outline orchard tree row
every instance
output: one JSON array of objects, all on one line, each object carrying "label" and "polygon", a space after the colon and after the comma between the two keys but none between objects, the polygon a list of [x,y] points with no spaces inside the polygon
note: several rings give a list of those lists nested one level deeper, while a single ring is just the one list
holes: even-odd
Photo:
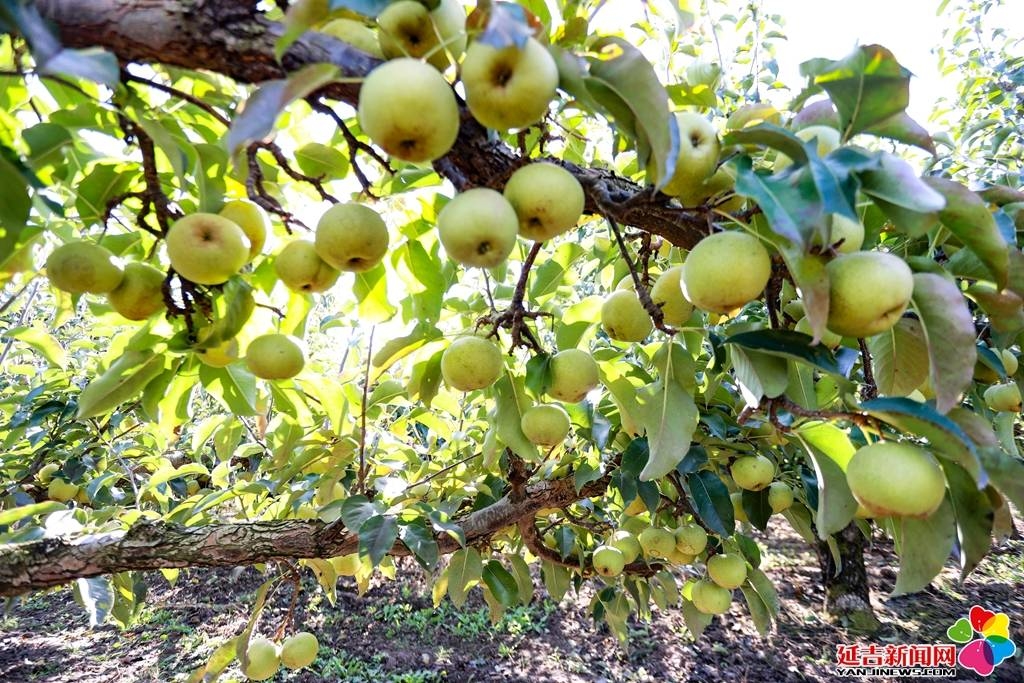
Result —
[{"label": "orchard tree row", "polygon": [[[297,624],[259,625],[267,592],[311,572],[333,603],[338,577],[353,577],[360,590],[415,563],[428,575],[435,599],[462,605],[477,587],[495,615],[533,598],[536,575],[554,600],[591,582],[593,615],[624,639],[629,615],[679,607],[695,636],[739,598],[760,632],[769,631],[781,605],[760,561],[771,518],[784,518],[819,554],[830,612],[852,627],[873,628],[862,547],[874,533],[892,537],[900,560],[896,594],[923,590],[952,557],[965,577],[1010,533],[1024,501],[1024,466],[1018,448],[1018,338],[1024,327],[1024,205],[1010,83],[1024,81],[1024,64],[984,54],[957,111],[997,123],[934,137],[907,114],[910,74],[888,49],[874,45],[802,64],[803,89],[786,90],[773,57],[783,21],[751,3],[732,13],[724,1],[644,3],[615,36],[598,31],[603,3],[580,0],[462,3],[457,0],[181,1],[13,0],[0,5],[0,261],[5,344],[0,355],[0,596],[14,596],[70,583],[95,620],[128,624],[141,606],[146,569],[175,581],[181,568],[259,564],[268,570],[246,629],[221,647],[195,679],[213,679],[235,661],[257,681],[314,661],[317,639]],[[971,35],[964,33],[943,58],[955,65]]]}]

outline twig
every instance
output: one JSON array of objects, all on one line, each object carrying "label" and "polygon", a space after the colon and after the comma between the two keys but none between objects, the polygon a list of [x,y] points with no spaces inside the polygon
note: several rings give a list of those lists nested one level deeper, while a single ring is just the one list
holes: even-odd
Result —
[{"label": "twig", "polygon": [[290,212],[283,208],[277,200],[267,192],[263,184],[263,172],[259,165],[258,153],[261,148],[260,143],[252,143],[246,149],[248,172],[246,183],[247,195],[252,201],[266,210],[280,217],[288,233],[292,234],[292,226],[298,226],[308,230],[306,226]]},{"label": "twig", "polygon": [[326,115],[333,120],[341,132],[347,144],[351,166],[365,194],[372,198],[377,198],[371,190],[372,184],[359,164],[357,157],[358,152],[364,152],[369,156],[389,174],[393,175],[394,171],[386,159],[372,146],[359,140],[351,131],[340,116],[328,105],[319,100],[310,99],[309,103],[314,110]]},{"label": "twig", "polygon": [[872,362],[869,350],[864,338],[858,338],[858,343],[861,352],[863,373],[865,382],[861,392],[862,400],[869,400],[877,397],[878,391],[876,383],[873,374]]},{"label": "twig", "polygon": [[230,127],[230,120],[218,111],[211,105],[200,98],[171,86],[149,79],[122,70],[122,80],[143,84],[186,101],[211,115],[220,123],[226,127]]},{"label": "twig", "polygon": [[654,303],[645,284],[641,282],[641,278],[629,254],[617,223],[611,218],[606,217],[607,222],[614,235],[621,254],[627,265],[634,284],[637,296],[656,327],[670,336],[676,334],[677,330],[664,322],[664,315],[661,307]]},{"label": "twig", "polygon": [[497,337],[499,329],[506,328],[510,330],[511,342],[510,352],[520,346],[530,348],[539,353],[544,350],[534,334],[525,324],[525,320],[553,315],[542,311],[527,311],[523,305],[529,274],[542,247],[542,242],[536,241],[532,246],[525,260],[508,309],[499,313],[483,316],[477,320],[477,327],[488,324],[493,327],[488,337]]},{"label": "twig", "polygon": [[[31,281],[32,289],[27,298],[18,317],[15,327],[21,327],[27,318],[31,308],[31,305],[38,291],[40,280],[34,279]],[[14,342],[14,338],[8,338],[2,352],[0,352],[0,367],[2,367],[4,362],[10,351]]]},{"label": "twig", "polygon": [[274,640],[279,641],[282,639],[293,619],[295,609],[297,604],[298,596],[301,591],[301,577],[291,562],[283,561],[279,564],[284,567],[290,575],[289,581],[293,586],[293,591],[288,608],[279,625],[274,635]]},{"label": "twig", "polygon": [[368,391],[373,341],[376,326],[371,326],[367,347],[367,354],[361,400],[360,430],[359,445],[359,467],[357,489],[366,494],[366,466],[365,457]]},{"label": "twig", "polygon": [[259,148],[269,151],[274,158],[280,168],[290,177],[301,182],[305,182],[313,186],[324,201],[328,201],[335,205],[340,201],[325,190],[323,183],[323,176],[310,176],[294,169],[278,145],[272,142],[257,142],[253,144]]},{"label": "twig", "polygon": [[433,480],[459,466],[464,464],[481,455],[481,452],[476,452],[456,462],[451,464],[432,474],[412,484],[408,485],[407,489],[410,489]]}]

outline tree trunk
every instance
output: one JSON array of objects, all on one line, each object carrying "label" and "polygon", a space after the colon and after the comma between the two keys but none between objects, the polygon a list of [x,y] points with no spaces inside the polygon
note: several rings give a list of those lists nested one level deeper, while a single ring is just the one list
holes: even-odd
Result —
[{"label": "tree trunk", "polygon": [[864,544],[863,535],[855,523],[851,523],[834,536],[839,562],[838,566],[828,543],[820,541],[815,545],[822,574],[822,583],[826,592],[825,609],[832,620],[851,630],[870,633],[880,628],[880,623],[874,614],[870,601],[870,590],[863,556]]}]

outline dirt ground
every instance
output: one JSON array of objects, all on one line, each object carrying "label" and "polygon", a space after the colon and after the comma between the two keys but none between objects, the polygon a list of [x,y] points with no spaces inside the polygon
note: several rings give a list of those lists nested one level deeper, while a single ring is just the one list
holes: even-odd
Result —
[{"label": "dirt ground", "polygon": [[[887,599],[895,579],[890,549],[883,541],[873,544],[868,560],[877,613],[885,627],[869,639],[827,624],[819,609],[823,599],[814,552],[785,526],[773,525],[764,567],[779,589],[782,609],[776,630],[763,639],[757,635],[739,599],[725,618],[717,618],[699,641],[693,641],[678,610],[657,613],[651,623],[631,622],[629,645],[621,648],[605,628],[592,622],[586,608],[593,593],[569,594],[558,607],[539,590],[533,604],[512,610],[493,627],[478,592],[461,612],[446,601],[436,611],[422,581],[378,582],[360,598],[350,580],[342,579],[335,608],[314,585],[302,595],[296,621],[320,638],[320,655],[309,670],[279,673],[273,681],[353,681],[407,683],[442,681],[529,681],[537,683],[683,682],[778,683],[839,680],[833,671],[837,644],[946,643],[945,630],[976,604],[1007,613],[1018,653],[985,680],[960,669],[957,680],[1024,681],[1024,541],[1006,542],[961,586],[952,565],[922,594]],[[232,571],[195,570],[183,573],[173,589],[157,572],[149,576],[150,594],[139,623],[123,633],[111,625],[90,629],[87,618],[65,589],[11,606],[0,618],[0,681],[7,683],[179,682],[204,663],[219,643],[244,629],[254,591],[264,578],[251,568]],[[260,621],[264,633],[272,631],[288,607],[288,591],[279,591]],[[226,682],[242,678],[235,667],[220,679]]]}]

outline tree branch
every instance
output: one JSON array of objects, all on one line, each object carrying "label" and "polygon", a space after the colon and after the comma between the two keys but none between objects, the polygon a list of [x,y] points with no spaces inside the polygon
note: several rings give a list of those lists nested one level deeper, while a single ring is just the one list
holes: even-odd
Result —
[{"label": "tree branch", "polygon": [[[173,567],[239,566],[281,560],[309,558],[328,558],[357,552],[358,535],[344,527],[341,522],[327,523],[317,520],[275,520],[265,521],[187,526],[162,522],[143,522],[121,531],[111,531],[70,538],[53,538],[0,546],[0,598],[60,585],[77,579],[134,570],[150,570]],[[608,476],[590,483],[577,494],[572,477],[562,479],[537,482],[524,487],[522,498],[507,495],[494,503],[455,521],[462,527],[468,545],[483,543],[500,530],[523,519],[532,519],[541,508],[564,507],[580,499],[601,494],[608,485]],[[442,554],[450,554],[461,547],[448,533],[439,533],[434,537]],[[395,556],[411,555],[410,550],[399,541],[389,552]]]},{"label": "tree branch", "polygon": [[[267,20],[252,4],[228,0],[136,0],[129,4],[119,0],[39,0],[38,5],[43,16],[55,24],[65,46],[77,48],[100,46],[114,52],[123,63],[134,62],[165,65],[216,72],[245,84],[283,78],[306,64],[327,62],[341,67],[345,81],[326,86],[318,95],[355,105],[358,100],[358,79],[378,65],[380,61],[334,38],[309,31],[291,45],[280,61],[275,58],[274,45],[285,30],[281,24]],[[705,235],[712,216],[707,209],[684,209],[675,201],[605,169],[587,168],[552,158],[576,176],[586,193],[585,210],[660,236],[677,246],[690,248]],[[459,190],[479,186],[501,189],[511,173],[525,162],[517,151],[489,134],[463,107],[461,128],[453,150],[433,166]]]}]

